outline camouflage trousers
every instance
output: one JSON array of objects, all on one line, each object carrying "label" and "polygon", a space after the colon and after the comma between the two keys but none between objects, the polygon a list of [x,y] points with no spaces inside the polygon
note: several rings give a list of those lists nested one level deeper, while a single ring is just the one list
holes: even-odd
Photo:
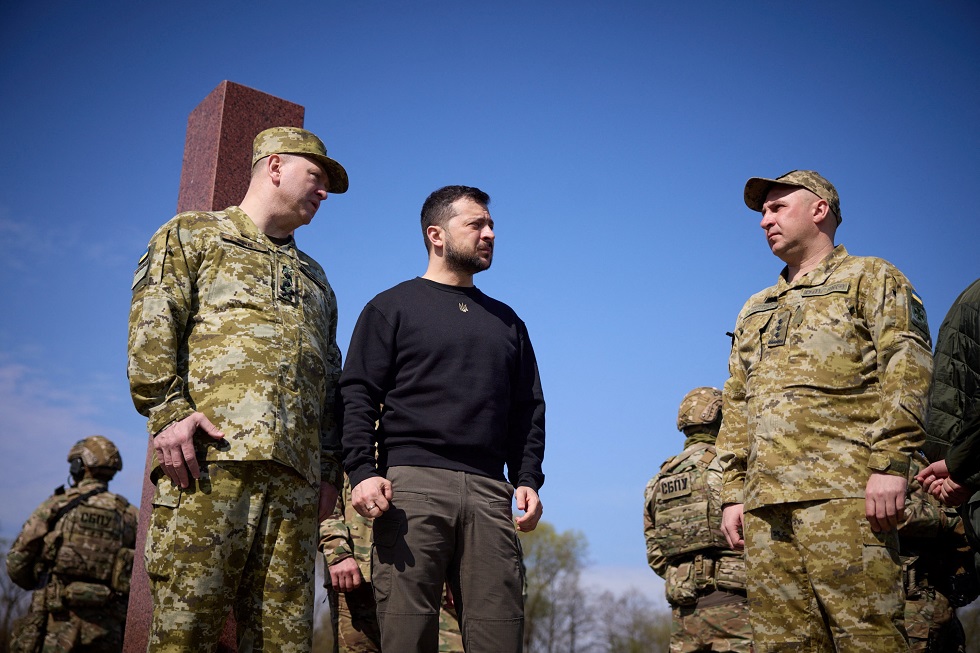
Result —
[{"label": "camouflage trousers", "polygon": [[865,517],[864,498],[773,504],[744,514],[744,530],[750,615],[756,651],[877,652],[908,651],[903,622],[904,597],[896,531],[874,534]]},{"label": "camouflage trousers", "polygon": [[312,645],[318,491],[290,468],[273,462],[211,462],[199,481],[183,491],[164,476],[158,481],[144,555],[155,602],[148,651],[214,651],[230,608],[234,608],[239,653],[268,650],[286,653],[307,653]]},{"label": "camouflage trousers", "polygon": [[371,584],[364,583],[352,591],[336,593],[336,601],[331,602],[337,607],[334,614],[335,650],[341,653],[377,653],[381,651],[381,637],[377,619],[376,605]]},{"label": "camouflage trousers", "polygon": [[[98,609],[66,610],[53,613],[28,614],[15,623],[9,649],[11,653],[65,653],[83,651],[90,653],[118,653],[122,651],[126,614],[126,605],[112,607],[108,606]],[[44,644],[37,649],[38,640],[34,637],[40,637]],[[34,628],[36,632],[26,632]]]},{"label": "camouflage trousers", "polygon": [[730,599],[707,607],[693,606],[679,606],[672,609],[672,617],[670,647],[670,653],[729,652],[734,653],[752,653],[752,633],[749,621],[748,600],[743,596],[732,594]]},{"label": "camouflage trousers", "polygon": [[[381,638],[377,618],[376,604],[371,583],[365,583],[352,591],[338,594],[330,603],[337,606],[334,614],[335,650],[339,653],[377,653],[381,651]],[[463,653],[462,640],[455,611],[452,607],[443,605],[439,617],[439,643],[438,652],[443,653]]]},{"label": "camouflage trousers", "polygon": [[945,596],[931,588],[912,590],[908,596],[905,605],[905,626],[908,634],[910,649],[913,653],[963,653],[965,649],[965,633],[955,611]]}]

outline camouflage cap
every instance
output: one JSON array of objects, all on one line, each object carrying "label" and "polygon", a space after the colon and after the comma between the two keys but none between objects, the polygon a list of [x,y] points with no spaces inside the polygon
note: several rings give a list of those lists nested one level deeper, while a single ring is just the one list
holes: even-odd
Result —
[{"label": "camouflage cap", "polygon": [[678,414],[677,423],[678,430],[683,431],[686,427],[711,424],[719,418],[722,406],[722,392],[715,387],[700,387],[692,390],[685,395],[681,402]]},{"label": "camouflage cap", "polygon": [[78,441],[70,450],[67,458],[69,462],[76,458],[81,458],[85,466],[89,468],[96,467],[105,467],[118,471],[122,470],[122,459],[116,446],[106,437],[99,435],[93,435]]},{"label": "camouflage cap", "polygon": [[253,146],[252,167],[261,159],[273,154],[295,154],[311,157],[323,165],[328,175],[329,183],[328,192],[340,194],[346,192],[349,186],[347,173],[343,166],[333,159],[327,156],[327,151],[322,141],[314,134],[301,128],[284,126],[269,128],[259,133],[254,139]]},{"label": "camouflage cap", "polygon": [[808,170],[793,170],[775,179],[753,177],[747,181],[744,190],[744,200],[746,205],[754,211],[761,212],[766,198],[773,185],[782,185],[802,187],[809,190],[828,203],[836,216],[838,225],[842,220],[839,198],[838,194],[834,186],[816,171]]}]

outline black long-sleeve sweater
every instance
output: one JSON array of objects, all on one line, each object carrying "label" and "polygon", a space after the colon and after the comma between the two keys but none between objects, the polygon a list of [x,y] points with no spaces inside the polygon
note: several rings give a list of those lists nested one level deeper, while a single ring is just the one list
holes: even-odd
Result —
[{"label": "black long-sleeve sweater", "polygon": [[[542,463],[545,444],[545,407],[535,356],[524,324],[511,308],[473,288],[454,287],[416,277],[376,296],[362,311],[354,330],[340,383],[344,402],[343,446],[346,470],[353,486],[394,466],[418,466],[458,470],[503,480],[505,463],[510,484],[538,489],[543,483]],[[377,436],[380,454],[376,463],[372,443]]]}]

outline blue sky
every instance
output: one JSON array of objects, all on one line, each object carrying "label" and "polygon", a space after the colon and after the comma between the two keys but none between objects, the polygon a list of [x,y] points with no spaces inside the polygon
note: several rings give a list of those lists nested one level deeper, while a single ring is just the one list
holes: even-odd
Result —
[{"label": "blue sky", "polygon": [[723,385],[734,316],[749,294],[773,283],[782,264],[769,253],[757,218],[740,199],[745,179],[801,168],[817,169],[838,187],[844,221],[837,237],[852,253],[881,256],[898,265],[922,295],[934,335],[953,298],[979,275],[977,211],[980,162],[980,10],[973,2],[511,2],[144,2],[100,2],[4,3],[0,9],[0,124],[4,126],[0,200],[0,306],[0,535],[13,536],[34,506],[67,476],[66,451],[79,437],[101,432],[119,443],[127,465],[112,487],[136,502],[140,493],[146,447],[144,420],[133,410],[125,377],[125,341],[132,272],[152,232],[175,212],[187,114],[225,78],[306,106],[306,122],[350,172],[351,192],[330,198],[297,241],[324,266],[339,299],[341,350],[345,351],[357,313],[374,294],[426,268],[417,214],[428,192],[448,183],[475,184],[490,193],[498,240],[494,266],[475,280],[485,292],[511,304],[529,325],[549,405],[544,517],[558,527],[586,533],[594,566],[588,577],[608,587],[660,590],[645,562],[641,523],[642,487],[683,441],[674,427],[678,402],[695,385]]}]

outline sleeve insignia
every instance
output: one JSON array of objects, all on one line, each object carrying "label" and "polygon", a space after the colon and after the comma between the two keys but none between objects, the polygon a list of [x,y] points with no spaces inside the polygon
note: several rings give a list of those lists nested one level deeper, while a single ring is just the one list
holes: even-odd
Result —
[{"label": "sleeve insignia", "polygon": [[910,288],[908,288],[908,302],[909,320],[911,329],[918,333],[931,346],[931,336],[929,330],[926,313],[921,298]]},{"label": "sleeve insignia", "polygon": [[151,244],[140,258],[136,270],[135,270],[131,288],[134,293],[147,284],[148,278],[148,273],[150,261],[152,257],[152,251],[153,247]]}]

